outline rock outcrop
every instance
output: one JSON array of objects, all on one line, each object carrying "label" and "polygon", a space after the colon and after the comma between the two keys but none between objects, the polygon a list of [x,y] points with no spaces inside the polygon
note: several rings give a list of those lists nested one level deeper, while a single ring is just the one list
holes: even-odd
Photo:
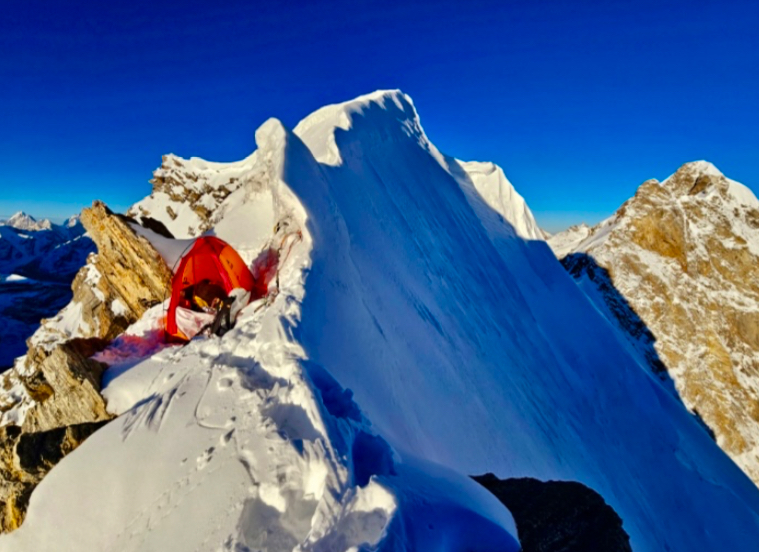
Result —
[{"label": "rock outcrop", "polygon": [[35,433],[25,433],[17,426],[8,426],[0,428],[0,477],[3,485],[0,494],[0,532],[7,532],[18,528],[23,520],[30,496],[34,488],[42,479],[63,457],[71,452],[96,430],[103,425],[106,421],[91,423],[83,423]]},{"label": "rock outcrop", "polygon": [[5,392],[0,403],[1,424],[0,441],[0,479],[0,501],[3,511],[0,530],[11,530],[21,524],[30,492],[47,471],[97,427],[111,418],[100,392],[104,365],[90,358],[144,314],[147,309],[163,300],[170,288],[171,272],[163,259],[150,243],[134,231],[128,218],[113,214],[102,202],[96,201],[91,208],[83,211],[81,219],[98,248],[73,280],[73,300],[54,317],[43,321],[42,325],[28,341],[28,351],[3,378],[2,385]]},{"label": "rock outcrop", "polygon": [[170,288],[171,270],[149,241],[134,231],[128,218],[113,214],[101,201],[95,201],[90,209],[83,210],[81,219],[97,248],[98,254],[89,256],[87,264],[76,276],[73,284],[74,296],[72,302],[54,318],[47,320],[30,341],[30,346],[46,346],[77,337],[111,340],[131,324],[137,321],[147,309],[165,299]]},{"label": "rock outcrop", "polygon": [[578,482],[564,481],[542,481],[530,478],[499,479],[492,473],[473,478],[497,497],[511,511],[516,524],[523,552],[632,552],[628,535],[624,529],[622,520],[598,493]]},{"label": "rock outcrop", "polygon": [[621,328],[655,373],[674,384],[673,389],[692,412],[704,421],[720,445],[753,480],[759,484],[759,201],[747,187],[726,178],[709,162],[687,163],[665,182],[647,181],[612,217],[586,232],[576,232],[573,244],[569,234],[554,236],[549,242],[569,272],[610,320]]},{"label": "rock outcrop", "polygon": [[21,427],[26,434],[82,423],[107,420],[112,417],[106,410],[106,405],[100,393],[100,384],[105,365],[88,358],[107,344],[105,340],[76,338],[53,347],[50,351],[40,348],[32,348],[27,357],[27,364],[34,367],[23,379],[25,387],[34,404],[27,413]]},{"label": "rock outcrop", "polygon": [[250,169],[255,152],[250,158],[234,163],[216,163],[197,158],[187,160],[171,154],[163,156],[161,167],[154,171],[152,182],[153,188],[151,195],[132,206],[126,214],[139,220],[148,217],[161,222],[178,238],[195,237],[208,230],[221,215],[223,210],[219,208],[229,195],[241,188],[245,180],[250,177]]}]

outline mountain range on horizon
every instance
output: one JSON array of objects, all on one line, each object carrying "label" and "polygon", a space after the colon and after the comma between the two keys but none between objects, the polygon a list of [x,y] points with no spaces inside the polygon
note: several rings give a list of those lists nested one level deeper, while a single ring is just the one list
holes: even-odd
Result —
[{"label": "mountain range on horizon", "polygon": [[[759,521],[757,393],[759,288],[754,284],[759,250],[759,203],[752,192],[705,162],[688,163],[662,182],[648,181],[611,217],[595,226],[577,226],[552,236],[540,229],[527,203],[495,163],[461,161],[439,151],[425,133],[411,98],[398,91],[380,91],[319,109],[291,129],[271,118],[256,130],[256,151],[241,161],[225,164],[167,154],[153,176],[151,193],[119,216],[97,201],[78,218],[60,226],[19,213],[0,225],[0,274],[58,272],[73,280],[70,300],[43,321],[2,381],[0,400],[0,475],[6,483],[0,502],[5,506],[0,551],[189,550],[518,550],[523,531],[506,508],[468,477],[490,472],[501,478],[577,481],[598,493],[619,514],[632,551],[749,549],[759,537]],[[182,347],[163,343],[164,302],[173,267],[196,236],[212,235],[227,241],[251,267],[265,250],[278,250],[278,272],[267,297],[244,307],[233,330],[221,337],[198,337]],[[54,435],[64,458],[40,467],[19,451]],[[48,234],[69,238],[50,248],[33,244]],[[50,261],[67,258],[66,271]]]},{"label": "mountain range on horizon", "polygon": [[61,225],[52,224],[48,219],[37,220],[23,212],[18,212],[10,218],[0,222],[0,370],[10,367],[16,357],[21,356],[26,350],[25,342],[39,326],[41,320],[55,314],[70,301],[72,294],[70,287],[75,274],[84,264],[88,255],[95,250],[94,245],[87,236],[77,216],[73,216]]}]

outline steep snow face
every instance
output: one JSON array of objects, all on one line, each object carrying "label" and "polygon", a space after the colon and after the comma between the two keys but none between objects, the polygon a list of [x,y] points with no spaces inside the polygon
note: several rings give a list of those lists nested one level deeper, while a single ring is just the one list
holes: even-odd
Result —
[{"label": "steep snow face", "polygon": [[[392,445],[472,474],[494,469],[502,475],[528,474],[545,479],[578,479],[600,492],[622,514],[636,550],[692,549],[715,537],[700,533],[692,521],[701,517],[710,529],[735,522],[702,501],[704,492],[716,500],[726,499],[722,492],[698,482],[701,477],[717,481],[742,497],[728,508],[743,512],[746,531],[756,533],[757,492],[734,465],[719,451],[685,410],[642,371],[616,333],[573,285],[544,244],[516,239],[510,226],[495,217],[471,183],[467,187],[458,180],[462,168],[443,158],[413,131],[417,114],[401,94],[389,93],[354,112],[347,126],[342,116],[332,124],[340,163],[326,170],[329,191],[317,195],[314,183],[285,171],[285,178],[310,211],[338,213],[345,226],[320,224],[323,240],[316,239],[302,318],[301,338],[311,358],[354,391],[357,402]],[[686,517],[677,497],[691,496],[698,494]],[[313,136],[303,135],[308,148],[323,153]],[[736,537],[728,529],[715,542]]]},{"label": "steep snow face", "polygon": [[506,177],[502,169],[493,163],[473,162],[458,162],[473,183],[477,191],[491,208],[502,215],[511,225],[520,237],[527,239],[542,240],[546,237],[539,227],[533,215],[522,196],[515,189]]},{"label": "steep snow face", "polygon": [[[350,102],[326,106],[318,110],[299,123],[293,131],[306,143],[316,160],[325,165],[338,166],[343,164],[342,153],[337,142],[341,133],[352,129],[354,118],[375,105],[400,112],[400,123],[403,135],[429,153],[445,170],[465,187],[472,185],[492,209],[499,213],[522,238],[543,240],[546,236],[539,227],[532,213],[523,198],[508,180],[501,168],[490,162],[465,162],[444,156],[430,141],[424,132],[410,97],[397,90],[391,91],[379,91],[359,97]],[[392,130],[385,132],[384,139],[391,136]]]},{"label": "steep snow face", "polygon": [[[636,348],[646,350],[647,361],[661,377],[673,380],[676,391],[688,408],[699,415],[714,433],[718,444],[759,484],[759,425],[756,402],[759,391],[759,315],[759,201],[747,187],[724,176],[713,164],[703,161],[686,164],[663,182],[648,181],[606,222],[589,230],[586,237],[567,248],[564,243],[573,240],[570,234],[556,236],[549,241],[558,256],[576,253],[565,258],[564,263],[601,310],[625,331]],[[621,300],[633,308],[634,317],[613,306]],[[633,320],[639,316],[645,331]]]},{"label": "steep snow face", "polygon": [[[291,131],[272,119],[256,132],[257,147],[244,184],[220,203],[222,215],[211,231],[234,245],[251,265],[269,245],[281,249],[277,293],[244,309],[236,328],[222,338],[196,339],[187,346],[113,364],[106,381],[111,408],[122,414],[57,466],[33,494],[27,520],[21,529],[0,539],[0,550],[164,550],[518,550],[513,523],[505,509],[465,475],[493,471],[496,475],[578,480],[598,491],[621,515],[635,551],[749,549],[759,537],[759,492],[672,396],[644,371],[621,337],[577,288],[542,241],[521,239],[510,224],[486,202],[462,164],[439,153],[422,132],[415,109],[406,95],[390,90],[318,111]],[[156,311],[133,330],[132,337],[156,332]],[[133,338],[125,339],[106,354],[130,349]],[[82,509],[69,508],[74,496]]]}]

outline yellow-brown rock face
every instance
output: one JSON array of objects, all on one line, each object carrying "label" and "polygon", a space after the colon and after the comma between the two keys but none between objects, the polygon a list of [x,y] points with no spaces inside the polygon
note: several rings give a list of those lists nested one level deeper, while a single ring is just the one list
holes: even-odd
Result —
[{"label": "yellow-brown rock face", "polygon": [[101,379],[105,366],[90,357],[142,316],[149,307],[162,301],[170,289],[171,271],[153,246],[136,232],[127,218],[110,212],[102,202],[96,201],[91,208],[83,211],[81,219],[97,248],[74,279],[72,301],[55,317],[44,321],[39,329],[28,341],[28,353],[2,376],[2,386],[6,391],[0,404],[1,425],[0,430],[0,532],[12,530],[22,522],[31,491],[52,466],[101,424],[111,418],[101,394]]},{"label": "yellow-brown rock face", "polygon": [[[758,218],[759,202],[745,186],[726,178],[707,162],[685,164],[665,182],[647,181],[613,217],[593,228],[568,248],[565,237],[552,238],[568,255],[562,261],[576,279],[589,279],[597,286],[615,323],[623,328],[654,370],[656,359],[663,363],[685,405],[699,416],[713,432],[718,443],[755,482],[759,483],[759,227]],[[652,335],[648,346],[632,333],[636,326],[631,320],[638,316]],[[612,307],[621,301],[630,306],[626,315],[620,315],[621,309]],[[598,270],[587,271],[589,264],[606,269],[600,278]]]}]

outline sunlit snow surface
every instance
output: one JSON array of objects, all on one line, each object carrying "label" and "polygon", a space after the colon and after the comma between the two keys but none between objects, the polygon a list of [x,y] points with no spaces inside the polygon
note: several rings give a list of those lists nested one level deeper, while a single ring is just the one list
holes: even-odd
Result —
[{"label": "sunlit snow surface", "polygon": [[[579,480],[599,492],[621,516],[635,551],[750,550],[759,540],[759,492],[682,408],[627,353],[618,334],[598,314],[560,266],[544,242],[519,239],[507,212],[495,212],[460,163],[439,153],[424,135],[410,100],[399,92],[382,92],[318,111],[291,132],[269,119],[255,134],[259,150],[247,159],[256,187],[241,188],[220,207],[226,215],[213,231],[252,262],[273,230],[270,223],[289,218],[304,234],[281,268],[280,292],[272,304],[253,303],[243,311],[235,329],[222,338],[199,338],[183,348],[136,350],[131,360],[117,356],[106,378],[109,407],[121,414],[56,467],[33,494],[28,517],[21,529],[0,539],[0,551],[252,550],[517,550],[511,516],[495,499],[465,476],[491,471],[498,475]],[[148,336],[160,325],[161,309],[152,310],[132,334]]]}]

